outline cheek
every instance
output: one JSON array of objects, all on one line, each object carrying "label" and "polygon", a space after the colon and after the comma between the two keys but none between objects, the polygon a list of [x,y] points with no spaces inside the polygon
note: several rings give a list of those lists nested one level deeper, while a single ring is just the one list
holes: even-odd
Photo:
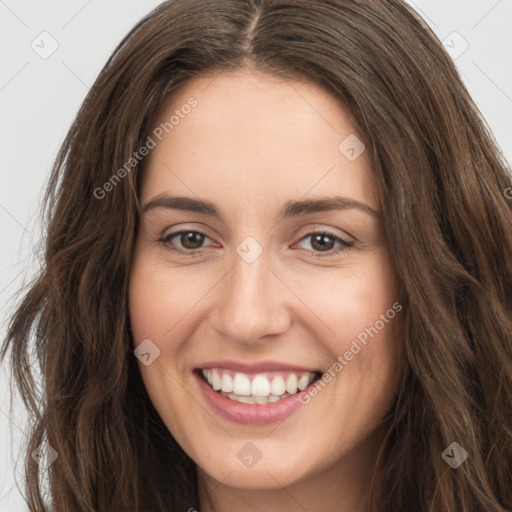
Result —
[{"label": "cheek", "polygon": [[302,281],[300,295],[307,298],[307,304],[320,320],[323,325],[322,332],[322,339],[329,344],[330,351],[339,354],[348,349],[352,340],[378,322],[378,330],[391,335],[393,320],[383,323],[380,316],[390,312],[385,319],[394,318],[397,314],[393,308],[393,304],[398,300],[396,279],[386,256],[380,253],[367,258],[364,264],[355,265],[349,265],[345,268],[327,272],[322,275],[317,273],[314,278],[307,278]]},{"label": "cheek", "polygon": [[157,338],[156,333],[159,333],[159,324],[161,317],[160,312],[155,309],[154,294],[155,290],[151,280],[144,279],[144,273],[137,268],[132,273],[129,290],[129,310],[133,341],[136,347],[143,339],[149,338],[153,340]]},{"label": "cheek", "polygon": [[316,280],[315,286],[303,288],[303,292],[322,321],[323,326],[318,333],[331,356],[325,372],[326,382],[332,382],[327,393],[332,393],[331,399],[345,408],[350,404],[349,408],[363,423],[376,415],[383,414],[389,405],[400,379],[401,352],[398,327],[401,320],[401,306],[398,302],[398,292],[395,275],[386,255],[379,252],[367,260],[365,265],[354,266]]},{"label": "cheek", "polygon": [[177,368],[170,363],[175,361],[175,355],[180,347],[166,340],[166,335],[175,323],[175,313],[179,303],[179,295],[174,292],[177,286],[170,286],[169,277],[159,269],[158,263],[146,258],[139,257],[135,263],[130,276],[129,295],[129,311],[134,349],[145,340],[149,339],[159,349],[159,354],[154,363],[148,365],[138,362],[139,369],[147,391],[153,404],[163,417],[174,409],[175,402],[168,397],[180,397],[181,390],[174,379],[169,374],[176,375]]},{"label": "cheek", "polygon": [[162,343],[169,331],[178,320],[185,316],[192,300],[195,296],[194,287],[190,285],[190,281],[184,282],[179,273],[162,268],[162,264],[149,258],[140,257],[135,264],[130,277],[129,296],[129,311],[133,338],[136,345],[146,338],[151,338],[158,346]]},{"label": "cheek", "polygon": [[[167,282],[169,279],[165,272],[158,271],[158,264],[153,264],[145,258],[139,258],[134,266],[130,277],[129,296],[129,312],[134,349],[144,340],[149,339],[160,351],[161,356],[174,349],[164,342],[166,335],[172,327],[175,313],[179,302],[175,292],[176,288],[175,283]],[[140,366],[143,374],[153,370],[153,364],[147,367]]]}]

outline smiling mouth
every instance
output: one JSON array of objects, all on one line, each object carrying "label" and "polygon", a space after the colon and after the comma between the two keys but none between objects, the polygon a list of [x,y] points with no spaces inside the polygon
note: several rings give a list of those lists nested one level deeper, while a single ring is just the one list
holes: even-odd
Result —
[{"label": "smiling mouth", "polygon": [[262,405],[276,402],[294,395],[302,391],[321,378],[322,373],[319,371],[315,372],[289,371],[262,372],[253,374],[238,372],[222,368],[197,369],[199,374],[210,387],[221,395],[231,400],[247,404],[258,404]]}]

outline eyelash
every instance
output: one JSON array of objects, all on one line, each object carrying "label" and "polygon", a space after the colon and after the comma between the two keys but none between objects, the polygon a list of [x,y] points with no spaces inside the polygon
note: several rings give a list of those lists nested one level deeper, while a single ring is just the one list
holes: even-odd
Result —
[{"label": "eyelash", "polygon": [[[355,242],[350,242],[334,234],[327,231],[314,231],[308,233],[301,237],[298,243],[305,239],[314,235],[325,235],[333,238],[335,242],[341,242],[341,247],[324,252],[320,252],[312,251],[315,253],[315,257],[332,257],[337,255],[342,252],[345,252],[353,248]],[[207,234],[197,230],[179,230],[181,231],[173,232],[158,240],[167,250],[183,255],[196,256],[198,252],[201,252],[201,249],[189,250],[185,250],[177,249],[169,245],[170,240],[175,237],[184,233],[194,233],[202,235],[207,238],[211,238]]]}]

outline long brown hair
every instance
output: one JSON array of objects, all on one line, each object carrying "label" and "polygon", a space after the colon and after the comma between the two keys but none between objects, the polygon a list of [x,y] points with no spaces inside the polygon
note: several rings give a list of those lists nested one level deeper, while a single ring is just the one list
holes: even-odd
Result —
[{"label": "long brown hair", "polygon": [[[116,173],[146,142],[152,117],[165,97],[192,76],[248,66],[289,79],[300,76],[327,89],[350,111],[371,154],[381,197],[388,243],[399,278],[404,321],[403,344],[408,364],[398,396],[386,419],[387,431],[374,472],[383,478],[383,499],[373,505],[375,511],[413,512],[512,512],[512,201],[506,197],[512,181],[505,161],[442,45],[415,12],[400,0],[176,0],[162,3],[130,31],[110,57],[85,99],[55,161],[45,198],[46,240],[43,268],[25,293],[12,317],[1,355],[3,360],[10,349],[13,378],[32,417],[25,459],[26,499],[32,512],[46,511],[43,477],[47,478],[54,512],[175,511],[199,507],[195,465],[174,440],[150,402],[134,359],[127,302],[128,282],[140,212],[137,198],[143,162]],[[44,472],[30,455],[46,439],[59,456]],[[455,470],[440,455],[455,441],[468,453],[468,459]],[[37,383],[39,369],[43,380],[42,391]]]}]

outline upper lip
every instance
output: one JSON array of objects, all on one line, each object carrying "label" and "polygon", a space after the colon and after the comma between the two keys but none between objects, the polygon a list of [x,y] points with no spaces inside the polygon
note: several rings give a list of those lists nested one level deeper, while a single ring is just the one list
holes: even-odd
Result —
[{"label": "upper lip", "polygon": [[276,361],[262,361],[251,363],[242,361],[230,360],[222,360],[220,361],[212,361],[203,363],[198,366],[199,369],[219,368],[228,369],[243,373],[255,373],[275,371],[298,371],[315,373],[320,371],[318,369]]}]

